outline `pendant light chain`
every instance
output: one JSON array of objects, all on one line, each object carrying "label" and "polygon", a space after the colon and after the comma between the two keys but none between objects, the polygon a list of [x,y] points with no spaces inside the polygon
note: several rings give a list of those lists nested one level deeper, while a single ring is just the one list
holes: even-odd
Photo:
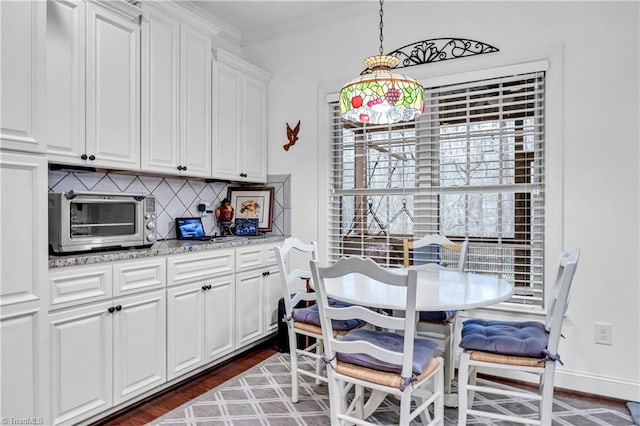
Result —
[{"label": "pendant light chain", "polygon": [[379,26],[380,32],[379,36],[380,44],[379,51],[380,55],[383,55],[383,6],[384,0],[380,0],[380,8],[379,12],[380,20]]}]

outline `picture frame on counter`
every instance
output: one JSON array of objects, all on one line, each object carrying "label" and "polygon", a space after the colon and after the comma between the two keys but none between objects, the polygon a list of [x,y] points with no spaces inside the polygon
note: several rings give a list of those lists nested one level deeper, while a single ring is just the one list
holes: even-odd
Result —
[{"label": "picture frame on counter", "polygon": [[229,187],[227,198],[230,202],[234,210],[235,218],[240,219],[255,218],[259,219],[258,223],[259,231],[264,232],[270,232],[272,229],[274,187],[247,187],[241,186],[239,187]]}]

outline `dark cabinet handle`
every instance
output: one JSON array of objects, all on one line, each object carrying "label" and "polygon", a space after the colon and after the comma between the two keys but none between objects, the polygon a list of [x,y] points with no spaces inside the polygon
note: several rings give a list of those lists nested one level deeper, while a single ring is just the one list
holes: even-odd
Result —
[{"label": "dark cabinet handle", "polygon": [[82,154],[80,158],[83,160],[87,160],[88,156],[86,154]]},{"label": "dark cabinet handle", "polygon": [[206,291],[207,290],[207,286],[205,285],[203,285],[202,288],[203,291]]},{"label": "dark cabinet handle", "polygon": [[180,171],[182,170],[182,166],[180,165],[176,167],[178,168],[177,169]]},{"label": "dark cabinet handle", "polygon": [[240,173],[240,177],[245,177],[246,179],[247,175],[246,173],[245,173]]},{"label": "dark cabinet handle", "polygon": [[124,308],[120,305],[117,305],[115,308],[116,312],[117,310],[118,312],[122,310]]},{"label": "dark cabinet handle", "polygon": [[270,275],[270,271],[266,271],[261,274],[265,277]]},{"label": "dark cabinet handle", "polygon": [[94,161],[96,157],[93,155],[91,155],[87,158],[89,158],[89,160]]},{"label": "dark cabinet handle", "polygon": [[112,306],[108,308],[108,312],[111,313],[113,313],[115,310],[116,309]]},{"label": "dark cabinet handle", "polygon": [[187,166],[183,166],[182,170],[185,171],[187,170]]}]

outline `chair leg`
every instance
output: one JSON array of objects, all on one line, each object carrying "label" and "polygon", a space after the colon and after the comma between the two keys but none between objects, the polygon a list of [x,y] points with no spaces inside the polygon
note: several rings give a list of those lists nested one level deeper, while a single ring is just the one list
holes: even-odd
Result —
[{"label": "chair leg", "polygon": [[[315,351],[318,356],[316,359],[316,364],[315,368],[316,374],[318,376],[320,376],[322,371],[322,358],[321,358],[324,354],[323,343],[321,338],[317,338],[316,341],[316,347]],[[322,382],[318,377],[315,381],[316,385],[320,385]]]},{"label": "chair leg", "polygon": [[[458,405],[458,426],[465,426],[467,418],[467,410],[471,405],[468,400],[468,391],[469,369],[469,356],[465,351],[460,355],[458,370],[458,396],[459,400]],[[473,398],[471,398],[472,403]]]},{"label": "chair leg", "polygon": [[544,372],[541,377],[542,397],[540,404],[540,420],[542,425],[551,424],[552,420],[552,414],[553,398],[554,386],[555,364],[552,362],[547,362]]},{"label": "chair leg", "polygon": [[409,419],[411,412],[410,413],[411,405],[411,401],[410,392],[406,392],[402,394],[400,402],[400,419],[399,426],[409,426]]},{"label": "chair leg", "polygon": [[289,326],[289,348],[291,364],[291,398],[293,403],[298,403],[298,383],[299,379],[298,374],[298,365],[297,342],[297,336],[295,332],[291,326]]},{"label": "chair leg", "polygon": [[[331,425],[340,425],[341,423],[338,419],[338,411],[344,412],[346,403],[346,395],[343,394],[343,384],[337,381],[333,376],[333,371],[327,371],[328,376],[328,386],[330,405],[330,411]],[[327,370],[331,368],[328,366]]]},{"label": "chair leg", "polygon": [[435,399],[434,404],[434,420],[437,420],[436,424],[444,424],[444,382],[446,381],[445,374],[447,374],[447,371],[443,369],[443,363],[441,362],[435,375],[434,379],[434,393],[439,393],[439,396]]}]

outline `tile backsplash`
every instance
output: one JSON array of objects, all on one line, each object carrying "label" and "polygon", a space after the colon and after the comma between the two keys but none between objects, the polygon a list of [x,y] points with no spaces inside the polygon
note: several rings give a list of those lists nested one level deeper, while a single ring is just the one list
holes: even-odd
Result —
[{"label": "tile backsplash", "polygon": [[[175,228],[174,219],[179,217],[200,216],[197,207],[201,202],[207,204],[207,210],[214,210],[227,195],[228,182],[206,182],[194,179],[175,177],[138,176],[113,172],[91,172],[59,170],[50,170],[48,176],[48,192],[66,192],[71,191],[141,193],[155,195],[157,202],[157,239],[175,239]],[[268,177],[267,186],[274,187],[274,196],[271,235],[290,235],[290,175],[275,175]],[[220,233],[214,214],[206,214],[202,216],[207,234]]]}]

